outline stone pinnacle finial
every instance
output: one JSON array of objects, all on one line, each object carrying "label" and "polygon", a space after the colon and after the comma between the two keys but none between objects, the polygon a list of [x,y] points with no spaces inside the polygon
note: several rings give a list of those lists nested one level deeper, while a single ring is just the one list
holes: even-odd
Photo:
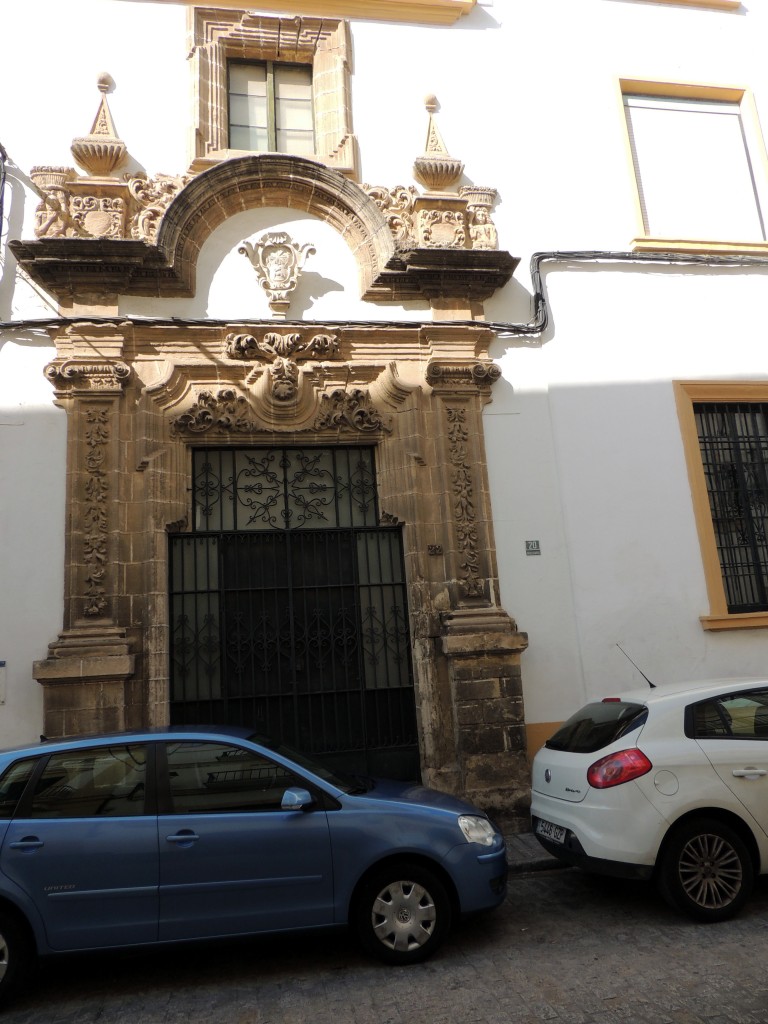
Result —
[{"label": "stone pinnacle finial", "polygon": [[414,177],[431,192],[442,192],[448,189],[458,181],[464,169],[463,163],[449,155],[436,124],[435,115],[439,105],[436,96],[430,94],[425,99],[425,107],[429,115],[427,138],[424,154],[415,160],[413,168]]},{"label": "stone pinnacle finial", "polygon": [[79,164],[93,177],[110,177],[115,169],[123,160],[127,151],[125,143],[117,137],[114,124],[107,100],[106,94],[115,84],[108,72],[102,72],[97,78],[97,87],[102,95],[100,104],[89,135],[73,139],[71,152]]}]

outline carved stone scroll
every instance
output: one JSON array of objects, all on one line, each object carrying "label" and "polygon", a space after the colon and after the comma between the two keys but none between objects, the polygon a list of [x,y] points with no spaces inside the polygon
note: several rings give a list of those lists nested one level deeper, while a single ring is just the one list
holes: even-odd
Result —
[{"label": "carved stone scroll", "polygon": [[197,435],[217,430],[229,433],[253,433],[260,427],[252,417],[250,406],[246,398],[232,389],[226,388],[214,393],[205,389],[199,392],[196,401],[186,412],[171,420],[172,433]]},{"label": "carved stone scroll", "polygon": [[159,174],[152,178],[142,175],[135,176],[128,178],[128,189],[136,207],[130,221],[130,235],[133,239],[155,242],[162,217],[172,201],[192,178],[190,174],[178,176]]},{"label": "carved stone scroll", "polygon": [[[192,406],[171,420],[171,431],[173,435],[189,434],[196,435],[215,433],[255,434],[266,429],[281,429],[268,415],[269,409],[264,410],[264,419],[260,421],[257,417],[261,410],[254,410],[246,397],[230,387],[214,392],[206,389],[199,391]],[[391,424],[383,418],[375,406],[367,389],[357,388],[349,390],[338,388],[320,398],[319,411],[313,420],[305,425],[292,425],[293,433],[335,431],[370,433],[376,431],[391,432]],[[274,388],[292,388],[296,384],[284,363],[276,369],[271,367],[274,397]]]},{"label": "carved stone scroll", "polygon": [[327,359],[336,356],[339,347],[338,336],[331,334],[317,334],[307,337],[298,332],[283,334],[268,331],[261,339],[249,334],[228,334],[224,347],[228,358],[249,360],[262,359],[290,358],[294,360],[305,359]]},{"label": "carved stone scroll", "polygon": [[441,389],[450,388],[462,388],[483,389],[489,387],[501,377],[501,368],[492,361],[481,361],[462,363],[454,363],[434,361],[427,366],[426,377],[427,383],[433,387]]},{"label": "carved stone scroll", "polygon": [[45,368],[45,375],[59,391],[64,390],[68,392],[85,392],[120,393],[131,374],[130,366],[121,361],[106,361],[102,363],[94,363],[77,360],[66,360],[52,363]]},{"label": "carved stone scroll", "polygon": [[374,405],[367,390],[356,388],[349,391],[342,389],[336,389],[322,398],[321,411],[315,423],[316,430],[342,429],[351,429],[366,433],[374,431],[391,432],[391,424],[384,420]]},{"label": "carved stone scroll", "polygon": [[413,186],[405,187],[400,185],[392,189],[364,184],[361,188],[372,198],[387,220],[387,224],[398,248],[408,248],[416,244],[416,230],[414,220],[414,203],[419,194]]}]

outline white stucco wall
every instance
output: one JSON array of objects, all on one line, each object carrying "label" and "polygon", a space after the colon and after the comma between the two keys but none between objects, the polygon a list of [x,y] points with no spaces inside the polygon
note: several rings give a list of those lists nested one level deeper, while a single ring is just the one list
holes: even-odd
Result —
[{"label": "white stucco wall", "polygon": [[[503,606],[531,636],[522,666],[528,719],[533,723],[561,720],[587,696],[630,687],[642,679],[615,646],[618,642],[653,680],[761,672],[768,656],[768,633],[756,630],[706,634],[698,619],[709,611],[671,382],[679,378],[765,378],[764,270],[724,270],[548,263],[543,267],[552,325],[541,339],[498,339],[492,352],[504,371],[485,417]],[[413,184],[412,162],[424,149],[427,125],[424,97],[435,92],[441,105],[437,121],[448,150],[465,162],[464,182],[492,186],[500,191],[494,214],[501,248],[522,259],[515,278],[485,304],[488,320],[521,324],[532,316],[529,259],[534,251],[626,250],[637,233],[635,201],[617,80],[622,77],[749,87],[764,125],[768,123],[768,69],[763,54],[768,18],[764,3],[751,3],[736,13],[631,0],[486,0],[450,28],[359,22],[352,24],[352,123],[359,142],[362,182],[390,187]],[[192,103],[184,6],[125,0],[39,0],[3,10],[5,53],[0,69],[3,103],[0,137],[9,157],[0,269],[0,320],[5,323],[54,315],[56,304],[16,274],[7,237],[33,238],[36,199],[28,175],[35,164],[72,165],[71,141],[89,131],[98,106],[97,75],[108,70],[117,84],[108,97],[117,132],[129,146],[129,170],[182,174],[191,160]],[[0,707],[0,744],[37,735],[41,700],[30,669],[61,628],[64,484],[64,418],[41,371],[54,352],[45,333],[25,326],[0,332],[0,553],[4,586],[0,595],[0,661],[7,661],[8,697]],[[305,319],[426,320],[429,311],[420,303],[377,305],[361,302],[353,253],[330,226],[296,211],[277,209],[240,213],[213,231],[200,256],[197,295],[185,300],[122,299],[121,314],[242,319],[267,317],[266,301],[238,244],[265,231],[283,229],[314,246],[294,306]],[[542,555],[526,557],[525,540],[540,540]]]},{"label": "white stucco wall", "polygon": [[48,339],[29,332],[12,340],[0,338],[0,535],[0,660],[6,663],[0,670],[0,745],[36,740],[42,728],[42,690],[31,674],[33,661],[46,656],[48,643],[56,639],[62,623],[65,460],[64,413],[52,406],[50,386],[43,376],[44,365],[56,355]]}]

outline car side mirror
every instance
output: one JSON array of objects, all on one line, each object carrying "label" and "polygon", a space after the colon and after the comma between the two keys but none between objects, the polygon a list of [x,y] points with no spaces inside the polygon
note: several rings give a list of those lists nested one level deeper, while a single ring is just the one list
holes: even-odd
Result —
[{"label": "car side mirror", "polygon": [[282,796],[281,807],[284,810],[308,810],[314,803],[314,799],[309,791],[302,788],[293,787],[287,789]]}]

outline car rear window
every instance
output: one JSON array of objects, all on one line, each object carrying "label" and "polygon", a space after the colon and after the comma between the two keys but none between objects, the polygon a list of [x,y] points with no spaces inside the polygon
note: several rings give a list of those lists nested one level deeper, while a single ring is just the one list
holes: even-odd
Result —
[{"label": "car rear window", "polygon": [[582,708],[567,720],[545,744],[547,748],[580,753],[591,753],[599,750],[644,724],[647,717],[647,706],[640,704],[620,701],[593,702]]}]

